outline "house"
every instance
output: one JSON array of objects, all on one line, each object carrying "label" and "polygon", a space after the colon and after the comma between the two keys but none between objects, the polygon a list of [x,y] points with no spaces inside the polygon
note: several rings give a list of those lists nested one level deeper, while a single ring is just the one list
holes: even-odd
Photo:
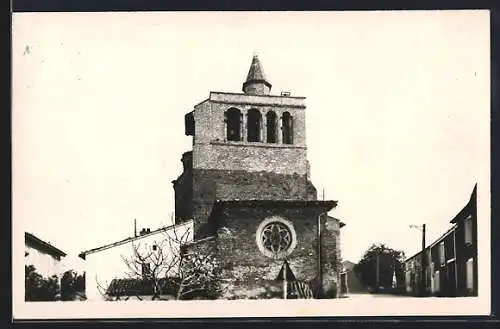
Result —
[{"label": "house", "polygon": [[[81,252],[78,256],[85,261],[85,276],[86,298],[91,301],[106,299],[110,291],[115,290],[117,286],[129,286],[135,284],[142,276],[146,276],[153,270],[156,263],[161,261],[163,265],[158,273],[154,273],[159,277],[167,277],[172,274],[167,272],[167,268],[170,264],[174,264],[174,258],[180,251],[181,247],[193,242],[193,221],[186,221],[179,224],[160,228],[156,230],[143,229],[139,232],[134,231],[133,236],[95,248]],[[162,255],[162,260],[152,257],[147,257],[153,252]],[[141,256],[145,259],[139,262]]]},{"label": "house", "polygon": [[364,287],[359,278],[357,274],[354,270],[356,264],[347,260],[342,262],[342,272],[345,276],[346,288],[346,294],[357,293],[366,293],[367,291],[366,287]]},{"label": "house", "polygon": [[25,232],[25,266],[33,265],[38,273],[47,278],[55,275],[60,279],[63,270],[62,259],[67,254],[51,244],[39,238],[31,233]]},{"label": "house", "polygon": [[441,236],[424,249],[424,254],[420,251],[405,261],[406,279],[406,291],[410,294],[421,294],[422,272],[422,260],[425,260],[424,284],[425,288],[424,294],[444,297],[477,296],[477,284],[478,280],[477,259],[477,184],[473,190],[467,203],[450,222],[452,226]]},{"label": "house", "polygon": [[318,200],[317,191],[311,181],[306,139],[306,108],[305,97],[293,96],[287,91],[277,95],[271,94],[272,85],[265,75],[259,56],[254,55],[246,79],[242,85],[242,93],[214,91],[184,116],[185,135],[193,137],[192,150],[182,154],[183,172],[173,183],[175,194],[175,219],[177,224],[187,220],[194,220],[194,240],[212,238],[204,241],[216,252],[216,257],[221,260],[223,269],[220,278],[225,293],[221,298],[229,299],[242,298],[269,298],[271,290],[281,289],[281,285],[276,279],[286,261],[291,272],[299,284],[313,291],[316,298],[333,298],[337,297],[340,274],[340,245],[336,242],[342,226],[338,220],[326,214],[337,206],[337,200]]}]

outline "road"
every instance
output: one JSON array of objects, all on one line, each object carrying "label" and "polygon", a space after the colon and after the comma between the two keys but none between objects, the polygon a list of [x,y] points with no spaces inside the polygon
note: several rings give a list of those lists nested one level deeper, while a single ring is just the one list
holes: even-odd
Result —
[{"label": "road", "polygon": [[417,297],[402,295],[381,294],[360,293],[351,294],[348,294],[346,298],[359,300],[382,299],[391,299],[398,298],[402,299],[409,298],[413,299]]}]

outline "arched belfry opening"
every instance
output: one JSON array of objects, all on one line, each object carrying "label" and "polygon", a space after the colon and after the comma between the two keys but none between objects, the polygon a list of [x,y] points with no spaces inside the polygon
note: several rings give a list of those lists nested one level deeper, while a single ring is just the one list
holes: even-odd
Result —
[{"label": "arched belfry opening", "polygon": [[240,110],[236,108],[229,108],[225,113],[226,136],[228,141],[242,141],[241,126],[241,121],[242,115]]},{"label": "arched belfry opening", "polygon": [[290,113],[288,112],[284,112],[282,116],[282,136],[283,144],[292,144],[293,142],[293,119]]},{"label": "arched belfry opening", "polygon": [[262,117],[260,111],[256,109],[251,109],[248,111],[247,118],[247,141],[250,142],[259,142],[261,141],[261,137]]},{"label": "arched belfry opening", "polygon": [[266,115],[266,125],[267,129],[266,133],[267,139],[267,143],[277,143],[277,116],[275,112],[273,111],[269,111]]}]

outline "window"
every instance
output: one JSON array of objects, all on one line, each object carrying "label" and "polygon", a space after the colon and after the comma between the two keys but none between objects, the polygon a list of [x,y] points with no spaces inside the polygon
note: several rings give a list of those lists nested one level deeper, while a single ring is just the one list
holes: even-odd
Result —
[{"label": "window", "polygon": [[267,135],[267,142],[270,143],[275,143],[277,142],[276,129],[277,124],[276,123],[276,113],[273,111],[269,111],[266,115]]},{"label": "window", "polygon": [[293,142],[293,121],[292,117],[289,112],[284,112],[282,118],[282,125],[283,143],[286,144],[292,144]]},{"label": "window", "polygon": [[292,252],[295,247],[297,242],[296,238],[296,234],[292,223],[278,216],[271,216],[273,217],[266,218],[259,226],[256,233],[256,240],[258,248],[265,256],[276,259],[280,259],[285,258]]},{"label": "window", "polygon": [[445,255],[444,242],[441,242],[439,245],[438,249],[439,251],[439,264],[442,265],[445,263]]},{"label": "window", "polygon": [[468,217],[465,221],[464,225],[465,227],[465,243],[468,244],[472,244],[472,221],[471,217]]},{"label": "window", "polygon": [[469,290],[473,290],[474,282],[474,278],[473,265],[474,263],[472,258],[466,261],[466,279],[467,289]]},{"label": "window", "polygon": [[435,272],[434,283],[435,292],[439,292],[440,290],[440,274],[439,270]]},{"label": "window", "polygon": [[446,237],[444,242],[445,248],[445,257],[447,262],[448,262],[452,261],[455,257],[454,252],[455,254],[454,247],[454,243],[453,234],[451,234]]},{"label": "window", "polygon": [[226,122],[226,128],[227,140],[230,141],[240,141],[241,139],[241,113],[238,109],[234,108],[232,108],[226,111],[226,113],[225,124]]},{"label": "window", "polygon": [[247,118],[247,141],[250,142],[257,142],[261,141],[261,115],[260,111],[259,111],[255,109],[251,109],[248,111]]}]

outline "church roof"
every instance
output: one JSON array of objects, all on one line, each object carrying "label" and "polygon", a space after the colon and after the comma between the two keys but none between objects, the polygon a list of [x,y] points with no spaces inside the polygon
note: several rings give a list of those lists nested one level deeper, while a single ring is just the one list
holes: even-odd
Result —
[{"label": "church roof", "polygon": [[271,87],[271,83],[266,79],[262,65],[259,59],[258,55],[255,54],[252,59],[252,62],[248,72],[246,80],[244,84],[244,86],[252,83],[263,83],[267,85],[269,87]]},{"label": "church roof", "polygon": [[246,81],[265,80],[267,80],[266,79],[262,66],[258,57],[258,55],[254,55],[252,61],[247,77]]},{"label": "church roof", "polygon": [[232,200],[216,200],[214,207],[235,206],[242,206],[281,207],[304,207],[309,206],[324,207],[328,209],[331,209],[337,206],[338,201],[328,200],[244,200],[234,199]]}]

